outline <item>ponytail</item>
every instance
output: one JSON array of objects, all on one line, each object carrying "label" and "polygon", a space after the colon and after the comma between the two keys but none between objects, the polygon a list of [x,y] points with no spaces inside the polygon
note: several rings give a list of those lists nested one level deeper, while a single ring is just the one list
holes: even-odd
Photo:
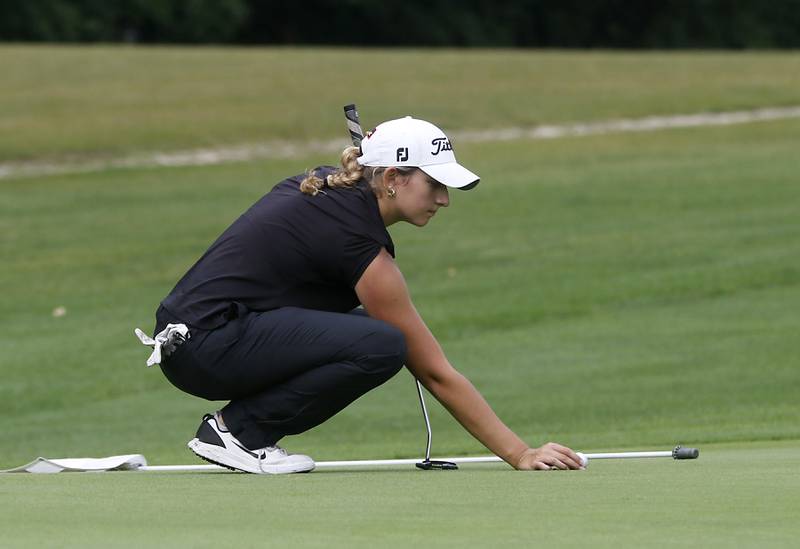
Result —
[{"label": "ponytail", "polygon": [[[386,196],[386,191],[380,180],[380,176],[387,169],[383,167],[366,167],[359,164],[357,159],[360,155],[360,147],[350,146],[343,150],[341,157],[341,163],[342,167],[326,177],[325,182],[312,170],[308,172],[300,184],[300,190],[305,194],[316,196],[326,185],[331,188],[354,187],[361,179],[366,179],[377,197]],[[418,168],[408,167],[394,167],[402,175],[409,175]]]},{"label": "ponytail", "polygon": [[305,179],[300,184],[300,190],[304,193],[314,196],[320,192],[327,182],[328,187],[352,187],[364,176],[364,167],[360,165],[357,161],[360,151],[358,147],[350,146],[343,150],[341,157],[342,168],[338,169],[335,173],[328,175],[325,182],[314,173],[314,171],[307,172]]}]

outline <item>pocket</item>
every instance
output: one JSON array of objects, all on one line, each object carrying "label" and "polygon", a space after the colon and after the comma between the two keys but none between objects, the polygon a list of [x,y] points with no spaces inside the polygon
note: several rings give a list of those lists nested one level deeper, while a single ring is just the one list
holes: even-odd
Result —
[{"label": "pocket", "polygon": [[204,363],[213,363],[219,360],[220,357],[239,342],[241,335],[244,318],[236,318],[229,321],[217,328],[203,333],[202,336],[195,341],[190,342],[193,346],[196,359]]},{"label": "pocket", "polygon": [[238,302],[232,302],[226,314],[228,321],[223,325],[210,332],[209,339],[213,339],[215,344],[219,347],[227,348],[238,342],[241,336],[248,315],[250,311],[246,306]]}]

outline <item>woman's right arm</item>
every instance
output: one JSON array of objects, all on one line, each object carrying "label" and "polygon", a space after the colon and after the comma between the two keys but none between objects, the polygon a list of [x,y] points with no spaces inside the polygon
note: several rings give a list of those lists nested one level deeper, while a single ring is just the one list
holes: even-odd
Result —
[{"label": "woman's right arm", "polygon": [[371,317],[385,321],[399,329],[405,336],[408,351],[407,366],[412,373],[448,410],[462,426],[491,451],[517,469],[581,468],[580,459],[571,449],[554,443],[549,443],[539,448],[531,448],[503,423],[471,383],[450,364],[439,344],[418,313],[412,302],[403,276],[393,258],[383,249],[364,272],[355,289],[360,300]]}]

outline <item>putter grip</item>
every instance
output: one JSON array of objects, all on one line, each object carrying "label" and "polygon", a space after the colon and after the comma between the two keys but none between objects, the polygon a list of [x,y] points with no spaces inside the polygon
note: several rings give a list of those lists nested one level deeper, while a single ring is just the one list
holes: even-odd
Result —
[{"label": "putter grip", "polygon": [[359,147],[363,138],[363,131],[360,125],[358,112],[355,104],[349,104],[344,106],[344,111],[347,125],[353,145]]},{"label": "putter grip", "polygon": [[672,453],[672,457],[677,460],[692,459],[697,459],[699,456],[699,449],[695,448],[684,448],[680,446],[676,446]]}]

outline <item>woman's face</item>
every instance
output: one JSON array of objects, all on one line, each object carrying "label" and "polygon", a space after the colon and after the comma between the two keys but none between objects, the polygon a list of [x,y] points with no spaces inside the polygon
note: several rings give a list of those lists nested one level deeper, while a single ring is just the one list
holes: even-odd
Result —
[{"label": "woman's face", "polygon": [[416,226],[424,226],[435,214],[440,207],[447,207],[449,203],[448,187],[431,178],[421,170],[416,169],[409,175],[396,178],[393,185],[397,193],[393,200],[402,219]]}]

